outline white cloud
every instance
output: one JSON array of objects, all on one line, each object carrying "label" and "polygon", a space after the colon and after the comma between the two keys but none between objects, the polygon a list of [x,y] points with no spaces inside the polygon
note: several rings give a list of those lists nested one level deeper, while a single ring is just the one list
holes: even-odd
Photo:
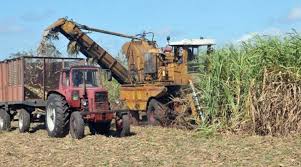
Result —
[{"label": "white cloud", "polygon": [[301,7],[296,7],[292,9],[289,13],[287,17],[287,20],[290,21],[297,21],[301,20]]},{"label": "white cloud", "polygon": [[285,33],[278,28],[272,27],[270,28],[268,28],[264,30],[261,32],[253,32],[247,33],[243,35],[239,38],[237,38],[239,39],[234,41],[238,43],[240,42],[247,41],[251,39],[257,35],[267,35],[276,36],[280,36],[284,34]]},{"label": "white cloud", "polygon": [[243,35],[237,40],[236,41],[236,42],[240,42],[247,41],[251,39],[259,33],[255,32],[251,32],[253,33],[248,33]]}]

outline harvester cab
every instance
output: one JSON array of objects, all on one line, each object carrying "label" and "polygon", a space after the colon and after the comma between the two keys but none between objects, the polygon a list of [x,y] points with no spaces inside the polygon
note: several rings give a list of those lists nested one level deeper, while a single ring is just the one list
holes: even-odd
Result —
[{"label": "harvester cab", "polygon": [[179,41],[171,42],[170,41],[168,46],[172,48],[169,50],[173,50],[175,58],[181,63],[183,58],[183,52],[186,53],[187,56],[184,57],[187,59],[187,65],[188,73],[193,74],[191,73],[196,73],[200,71],[199,66],[199,57],[203,52],[202,48],[206,47],[206,54],[209,55],[213,52],[213,45],[215,45],[215,41],[212,39],[205,39],[201,37],[200,39],[186,39]]}]

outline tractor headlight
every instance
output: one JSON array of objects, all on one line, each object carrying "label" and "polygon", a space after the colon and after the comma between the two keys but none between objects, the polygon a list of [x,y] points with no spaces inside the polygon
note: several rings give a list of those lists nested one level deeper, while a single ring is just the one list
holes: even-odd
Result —
[{"label": "tractor headlight", "polygon": [[72,100],[79,100],[79,91],[78,90],[74,90],[73,92],[72,90]]},{"label": "tractor headlight", "polygon": [[86,107],[87,105],[88,107],[88,100],[86,99],[82,99],[81,102],[82,105]]}]

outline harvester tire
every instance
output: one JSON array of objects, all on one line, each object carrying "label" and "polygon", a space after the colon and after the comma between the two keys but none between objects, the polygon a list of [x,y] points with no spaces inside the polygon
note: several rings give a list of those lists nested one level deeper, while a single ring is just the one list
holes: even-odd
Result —
[{"label": "harvester tire", "polygon": [[23,109],[22,108],[19,112],[19,117],[18,122],[19,132],[22,133],[29,132],[30,127],[30,123],[31,119],[30,118],[30,114],[27,110]]},{"label": "harvester tire", "polygon": [[5,110],[1,109],[0,110],[0,132],[5,131],[9,131],[11,126],[11,121],[10,116]]},{"label": "harvester tire", "polygon": [[124,114],[124,116],[123,114],[120,120],[121,121],[121,125],[118,129],[117,127],[117,133],[118,137],[122,137],[129,136],[130,134],[130,116],[128,114]]},{"label": "harvester tire", "polygon": [[70,133],[72,137],[72,138],[77,139],[81,139],[85,136],[84,135],[85,124],[81,114],[79,113],[81,112],[76,111],[71,114],[70,121]]},{"label": "harvester tire", "polygon": [[151,99],[148,104],[147,111],[147,118],[148,124],[152,126],[156,126],[163,125],[163,122],[165,114],[165,109],[162,103],[161,103],[155,99]]},{"label": "harvester tire", "polygon": [[111,121],[107,121],[103,122],[90,122],[89,125],[89,129],[91,134],[93,135],[97,134],[96,135],[100,134],[101,135],[107,135],[110,131],[111,125]]},{"label": "harvester tire", "polygon": [[46,109],[46,118],[45,120],[46,124],[46,128],[50,137],[64,137],[68,134],[69,130],[69,122],[70,114],[68,110],[69,109],[68,104],[63,96],[56,94],[50,94],[48,97]]}]

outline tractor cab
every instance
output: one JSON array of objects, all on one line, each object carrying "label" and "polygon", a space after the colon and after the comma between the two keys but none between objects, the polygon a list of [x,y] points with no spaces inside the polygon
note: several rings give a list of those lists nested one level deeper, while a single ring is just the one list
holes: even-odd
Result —
[{"label": "tractor cab", "polygon": [[64,69],[61,73],[61,79],[59,91],[61,93],[65,96],[68,103],[73,110],[82,111],[86,113],[88,118],[92,121],[100,121],[103,119],[108,120],[112,119],[113,114],[104,114],[103,113],[104,117],[99,117],[95,114],[90,114],[96,112],[107,112],[110,108],[108,98],[108,94],[107,90],[102,87],[100,73],[100,68],[93,66],[73,66],[68,69]]}]

